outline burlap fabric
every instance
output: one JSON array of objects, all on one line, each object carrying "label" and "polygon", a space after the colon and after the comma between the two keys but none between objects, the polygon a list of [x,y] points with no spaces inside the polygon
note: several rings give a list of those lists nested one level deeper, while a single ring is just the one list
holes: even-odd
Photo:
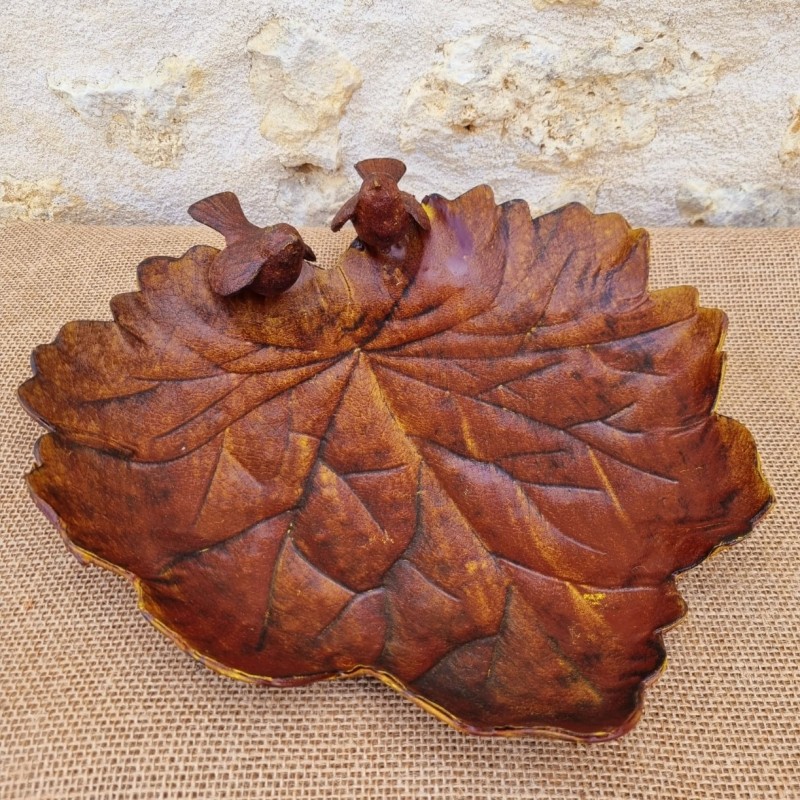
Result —
[{"label": "burlap fabric", "polygon": [[[32,446],[40,431],[16,403],[15,387],[29,375],[29,353],[36,344],[51,340],[62,323],[75,318],[109,318],[109,296],[133,288],[136,262],[153,254],[178,255],[193,243],[221,243],[215,235],[200,228],[110,228],[25,224],[0,229],[0,293],[3,356],[0,374],[2,540],[0,548],[0,798],[444,798],[758,798],[800,798],[800,292],[800,230],[655,230],[651,286],[690,283],[700,287],[703,304],[725,308],[729,314],[728,369],[719,409],[745,423],[754,434],[778,502],[751,537],[680,580],[690,608],[688,619],[667,635],[668,670],[648,693],[644,717],[634,732],[616,742],[591,746],[542,739],[486,740],[459,735],[374,680],[362,679],[281,691],[252,687],[218,676],[182,654],[136,612],[132,589],[117,577],[79,564],[28,498],[22,476],[32,463]],[[310,230],[307,237],[322,259],[331,259],[348,238]]]}]

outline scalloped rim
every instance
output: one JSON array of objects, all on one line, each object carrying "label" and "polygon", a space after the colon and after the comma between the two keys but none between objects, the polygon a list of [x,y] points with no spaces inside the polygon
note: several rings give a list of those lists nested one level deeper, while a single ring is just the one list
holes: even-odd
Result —
[{"label": "scalloped rim", "polygon": [[[659,665],[640,681],[636,691],[634,709],[624,722],[613,728],[581,734],[554,726],[480,728],[469,724],[437,704],[410,689],[407,685],[389,673],[360,665],[344,672],[324,673],[285,678],[255,675],[231,668],[193,648],[182,636],[146,610],[141,579],[134,574],[78,546],[70,539],[67,526],[51,506],[35,494],[28,479],[39,466],[27,473],[26,480],[33,502],[54,526],[62,537],[69,551],[85,566],[94,565],[125,579],[132,584],[136,593],[138,610],[153,627],[200,663],[220,675],[250,684],[278,688],[287,688],[306,685],[320,681],[349,679],[365,676],[374,677],[441,721],[460,733],[485,737],[520,738],[533,735],[580,743],[608,742],[623,736],[634,728],[643,714],[645,693],[659,679],[666,669],[668,656],[663,636],[677,626],[686,618],[688,606],[678,590],[677,582],[685,573],[749,535],[755,525],[773,506],[775,497],[763,472],[760,458],[756,450],[756,472],[770,491],[764,504],[748,522],[744,530],[725,539],[691,564],[675,572],[665,583],[674,586],[681,601],[681,614],[673,621],[653,631],[653,640],[659,651]],[[43,436],[38,438],[35,447],[37,454]]]},{"label": "scalloped rim", "polygon": [[[376,678],[415,704],[461,733],[489,737],[519,737],[537,735],[580,743],[608,742],[621,737],[634,728],[643,714],[645,693],[666,670],[667,654],[663,636],[685,619],[689,607],[678,590],[677,581],[685,573],[749,535],[756,524],[774,505],[775,495],[765,475],[758,450],[754,443],[754,475],[766,487],[767,496],[763,504],[750,519],[744,522],[740,531],[731,534],[687,566],[675,571],[664,583],[675,588],[681,603],[680,613],[675,620],[653,631],[653,641],[659,651],[659,664],[650,674],[641,679],[636,690],[634,708],[624,722],[613,728],[580,734],[556,726],[479,728],[470,724],[414,691],[390,673],[359,665],[343,672],[323,673],[286,678],[254,675],[231,668],[191,647],[182,636],[145,609],[141,578],[78,546],[69,538],[68,527],[51,506],[35,494],[29,478],[41,466],[40,445],[44,437],[40,435],[34,446],[35,467],[25,475],[29,491],[35,504],[55,527],[74,556],[85,565],[92,564],[124,578],[132,583],[136,592],[138,609],[151,624],[180,648],[208,668],[226,677],[252,684],[279,687],[299,686],[325,680],[337,680],[367,676]],[[737,420],[716,412],[727,368],[727,355],[723,349],[728,327],[728,315],[721,309],[708,307],[722,316],[722,324],[715,352],[722,355],[722,363],[714,401],[708,418],[727,419],[742,427],[752,437],[747,428]],[[31,355],[32,376],[18,388],[18,400],[30,418],[55,435],[59,435],[58,429],[47,423],[27,404],[21,393],[22,387],[39,374],[35,365],[35,348]],[[631,233],[649,235],[646,229],[629,226]],[[422,199],[427,212],[429,198],[441,196],[431,194]],[[470,190],[486,188],[492,191],[485,183]],[[650,257],[648,240],[648,273]],[[184,256],[190,251],[203,244],[188,249]],[[150,260],[145,258],[138,267]]]}]

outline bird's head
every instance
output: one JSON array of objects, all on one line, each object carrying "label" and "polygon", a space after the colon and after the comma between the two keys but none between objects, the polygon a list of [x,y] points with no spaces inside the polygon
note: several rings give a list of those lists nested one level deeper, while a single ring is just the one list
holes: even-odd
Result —
[{"label": "bird's head", "polygon": [[263,229],[257,246],[258,254],[257,258],[261,261],[260,267],[251,285],[252,290],[265,295],[273,295],[285,290],[297,280],[304,260],[315,261],[316,257],[313,251],[303,240],[299,232],[291,225],[281,223]]},{"label": "bird's head", "polygon": [[360,190],[344,204],[334,218],[330,228],[337,232],[347,220],[352,220],[360,241],[376,252],[386,253],[404,247],[409,236],[419,237],[419,231],[427,231],[431,225],[421,205],[410,195],[401,191],[397,184],[407,169],[402,162],[393,158],[377,158],[360,161],[355,168],[362,180]]},{"label": "bird's head", "polygon": [[284,262],[294,264],[305,259],[312,261],[316,260],[314,253],[309,246],[305,244],[298,231],[293,226],[281,223],[264,229],[259,243],[259,251],[267,263],[278,265]]}]

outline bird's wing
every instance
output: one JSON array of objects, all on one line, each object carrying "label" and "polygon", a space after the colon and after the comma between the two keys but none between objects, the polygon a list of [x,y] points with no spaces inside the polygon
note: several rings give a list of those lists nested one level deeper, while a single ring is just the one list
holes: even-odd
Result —
[{"label": "bird's wing", "polygon": [[330,226],[332,231],[336,232],[340,230],[347,221],[354,215],[359,198],[359,193],[351,197],[340,209],[335,216]]},{"label": "bird's wing", "polygon": [[224,296],[230,295],[248,285],[254,280],[265,260],[263,256],[258,256],[253,247],[239,247],[235,245],[228,247],[219,253],[214,260],[209,271],[209,280],[212,290],[217,294]]},{"label": "bird's wing", "polygon": [[248,221],[237,197],[233,192],[222,192],[200,200],[189,207],[188,212],[193,219],[216,230],[224,236],[228,244],[238,240],[249,234],[256,233],[260,229]]},{"label": "bird's wing", "polygon": [[426,231],[430,230],[430,219],[425,211],[423,206],[410,194],[405,192],[401,192],[401,198],[404,208],[413,218],[422,229]]}]

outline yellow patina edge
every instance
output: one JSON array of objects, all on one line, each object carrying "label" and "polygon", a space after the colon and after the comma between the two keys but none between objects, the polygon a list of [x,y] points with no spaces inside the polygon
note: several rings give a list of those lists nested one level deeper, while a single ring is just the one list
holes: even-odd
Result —
[{"label": "yellow patina edge", "polygon": [[138,609],[151,625],[181,649],[204,666],[225,677],[249,684],[286,688],[322,681],[351,679],[363,676],[374,677],[421,708],[460,733],[488,737],[518,738],[523,736],[536,735],[579,743],[586,743],[612,740],[626,733],[635,726],[643,713],[642,694],[663,672],[666,666],[666,657],[658,670],[642,682],[634,712],[622,725],[609,730],[599,730],[583,734],[577,734],[554,727],[519,728],[515,727],[483,729],[468,724],[439,705],[416,693],[392,674],[362,665],[357,666],[349,670],[332,674],[315,674],[285,678],[257,675],[229,667],[194,648],[179,634],[147,610],[141,579],[137,576],[77,545],[70,540],[63,524],[59,524],[59,530],[69,549],[83,564],[97,566],[129,581],[136,590]]}]

